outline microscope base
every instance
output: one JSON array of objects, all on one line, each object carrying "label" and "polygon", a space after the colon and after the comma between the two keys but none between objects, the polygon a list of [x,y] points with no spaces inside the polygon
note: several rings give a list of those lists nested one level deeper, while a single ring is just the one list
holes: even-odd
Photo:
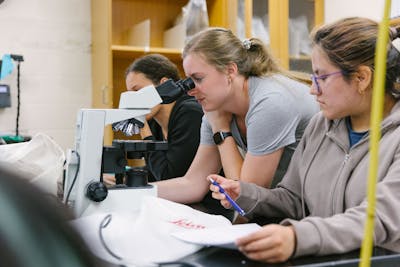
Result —
[{"label": "microscope base", "polygon": [[148,196],[152,196],[157,197],[157,187],[154,185],[148,185],[144,187],[120,188],[112,188],[108,190],[108,194],[106,199],[101,202],[95,202],[91,201],[88,207],[82,214],[82,216],[86,216],[91,215],[96,213],[117,212],[124,212],[137,213],[140,209],[143,197]]}]

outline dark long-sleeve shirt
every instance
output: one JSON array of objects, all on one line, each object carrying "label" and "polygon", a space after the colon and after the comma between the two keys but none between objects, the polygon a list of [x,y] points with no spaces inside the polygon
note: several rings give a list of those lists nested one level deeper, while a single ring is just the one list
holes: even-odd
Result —
[{"label": "dark long-sleeve shirt", "polygon": [[[146,164],[149,171],[149,182],[156,181],[183,176],[189,167],[197,151],[200,138],[200,128],[203,112],[201,107],[194,98],[184,95],[177,100],[173,108],[169,119],[168,130],[168,151],[162,151],[149,152],[146,158]],[[150,120],[149,125],[153,136],[153,140],[161,141],[165,139],[163,135],[161,127],[154,120]]]}]

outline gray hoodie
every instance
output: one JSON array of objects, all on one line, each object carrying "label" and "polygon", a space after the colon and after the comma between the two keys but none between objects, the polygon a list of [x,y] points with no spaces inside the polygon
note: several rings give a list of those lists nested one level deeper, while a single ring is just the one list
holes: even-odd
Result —
[{"label": "gray hoodie", "polygon": [[[236,202],[248,213],[249,218],[260,216],[288,218],[282,221],[281,225],[293,225],[295,229],[297,242],[295,256],[337,254],[360,248],[363,238],[367,204],[366,195],[369,166],[369,145],[370,135],[366,134],[358,143],[349,149],[349,139],[345,119],[333,120],[326,120],[321,113],[317,113],[310,122],[294,154],[288,170],[281,183],[274,189],[267,189],[251,184],[241,182],[241,193]],[[376,213],[374,237],[374,245],[400,252],[400,126],[400,103],[398,102],[387,117],[381,122],[381,137],[379,151],[379,162],[376,193]]]}]

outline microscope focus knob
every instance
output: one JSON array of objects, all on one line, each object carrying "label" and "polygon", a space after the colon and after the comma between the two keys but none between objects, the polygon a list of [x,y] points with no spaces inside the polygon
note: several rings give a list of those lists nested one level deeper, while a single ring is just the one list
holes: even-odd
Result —
[{"label": "microscope focus knob", "polygon": [[86,194],[89,199],[96,202],[100,202],[104,200],[106,198],[108,194],[108,190],[106,186],[103,183],[99,182],[93,182],[88,185]]}]

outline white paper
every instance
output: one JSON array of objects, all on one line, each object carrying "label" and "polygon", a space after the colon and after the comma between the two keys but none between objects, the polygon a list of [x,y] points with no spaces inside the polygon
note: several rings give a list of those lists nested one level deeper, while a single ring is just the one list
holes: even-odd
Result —
[{"label": "white paper", "polygon": [[[193,229],[222,228],[231,226],[231,222],[226,218],[221,215],[212,215],[194,209],[188,206],[163,199],[150,196],[145,196],[142,201],[141,208],[137,213],[127,212],[96,213],[92,215],[79,218],[70,222],[81,234],[83,238],[89,245],[95,255],[104,260],[117,265],[132,266],[158,266],[157,263],[162,262],[174,261],[186,256],[194,253],[202,248],[200,244],[188,243],[172,237],[170,233],[183,231],[189,229]],[[101,228],[102,222],[107,215],[112,214],[112,219],[107,226]],[[101,230],[103,238],[99,235]],[[111,254],[117,255],[121,260]]]},{"label": "white paper", "polygon": [[238,238],[243,237],[249,234],[258,231],[262,227],[255,223],[249,223],[247,224],[240,224],[228,226],[220,227],[214,227],[202,229],[190,229],[171,233],[171,235],[183,241],[190,243],[206,246],[215,246],[227,248],[232,249],[237,249],[235,242]]}]

